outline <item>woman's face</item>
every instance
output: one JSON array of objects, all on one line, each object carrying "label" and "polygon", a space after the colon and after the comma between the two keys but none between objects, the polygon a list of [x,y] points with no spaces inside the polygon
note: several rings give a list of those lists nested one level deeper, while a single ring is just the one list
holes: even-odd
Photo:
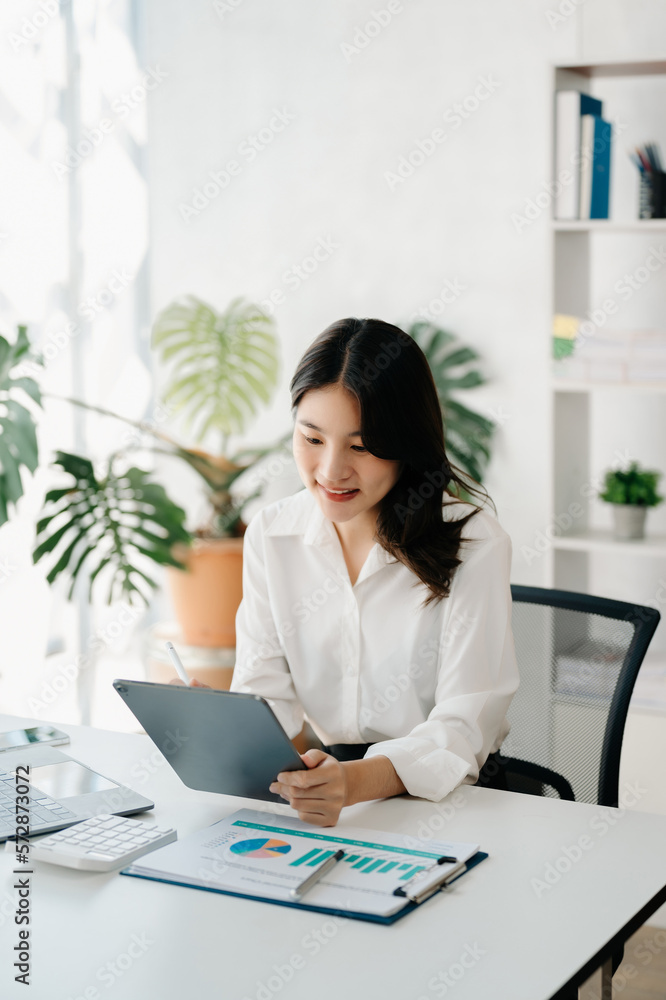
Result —
[{"label": "woman's face", "polygon": [[365,449],[360,434],[360,407],[355,397],[340,385],[306,391],[298,405],[293,438],[293,452],[298,471],[305,486],[315,497],[324,515],[333,522],[347,522],[360,516],[363,521],[368,515],[374,524],[378,510],[378,504],[396,483],[400,474],[400,461],[379,459]]}]

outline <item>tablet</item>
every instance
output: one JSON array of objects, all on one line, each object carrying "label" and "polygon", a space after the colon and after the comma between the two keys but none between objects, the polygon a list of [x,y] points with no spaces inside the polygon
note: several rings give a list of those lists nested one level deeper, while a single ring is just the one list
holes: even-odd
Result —
[{"label": "tablet", "polygon": [[281,771],[302,769],[306,766],[265,699],[255,695],[211,689],[120,679],[115,679],[112,685],[186,786],[199,790],[285,803],[284,799],[269,791],[269,786]]}]

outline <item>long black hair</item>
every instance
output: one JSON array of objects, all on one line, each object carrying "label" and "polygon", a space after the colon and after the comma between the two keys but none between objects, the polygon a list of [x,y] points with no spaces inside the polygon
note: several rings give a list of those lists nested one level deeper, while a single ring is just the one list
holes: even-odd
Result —
[{"label": "long black hair", "polygon": [[347,318],[331,324],[310,346],[300,360],[290,385],[292,408],[296,408],[308,390],[340,385],[350,392],[360,404],[362,445],[379,458],[402,462],[399,480],[381,501],[375,533],[381,546],[411,570],[431,590],[423,605],[448,596],[454,573],[461,560],[459,554],[462,528],[481,509],[477,506],[463,517],[443,521],[442,503],[461,503],[455,496],[460,491],[488,499],[485,489],[450,463],[445,448],[442,413],[433,377],[425,355],[413,338],[397,327],[376,319]]}]

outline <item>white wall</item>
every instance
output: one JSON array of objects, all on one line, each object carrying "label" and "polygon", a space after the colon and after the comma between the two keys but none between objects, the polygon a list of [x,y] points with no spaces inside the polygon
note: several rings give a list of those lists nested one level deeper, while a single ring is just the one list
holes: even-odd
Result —
[{"label": "white wall", "polygon": [[[491,384],[467,395],[470,404],[497,418],[499,425],[487,482],[514,545],[514,582],[545,584],[545,560],[528,563],[519,553],[548,524],[548,423],[549,247],[548,212],[519,234],[511,219],[550,179],[550,64],[557,61],[655,56],[665,6],[601,0],[526,3],[522,0],[415,0],[392,4],[392,18],[365,47],[355,52],[343,46],[361,42],[356,32],[389,4],[352,2],[275,4],[274,0],[195,0],[187,5],[163,1],[146,4],[147,60],[170,74],[149,103],[151,179],[153,313],[181,294],[194,293],[222,308],[237,293],[262,301],[279,288],[285,299],[275,310],[283,357],[282,381],[273,405],[252,428],[251,440],[262,443],[289,426],[288,380],[303,349],[330,321],[345,315],[375,315],[400,324],[438,296],[448,280],[465,289],[437,318],[482,354]],[[184,222],[179,208],[232,158],[241,163],[241,172],[195,217]],[[437,127],[447,137],[411,176],[391,189],[385,175]],[[287,286],[282,275],[309,254],[320,239],[332,240],[337,248],[297,290]],[[268,125],[276,107],[294,118],[250,163],[239,148],[247,136]],[[471,95],[484,79],[494,89],[463,122],[445,114]]]}]

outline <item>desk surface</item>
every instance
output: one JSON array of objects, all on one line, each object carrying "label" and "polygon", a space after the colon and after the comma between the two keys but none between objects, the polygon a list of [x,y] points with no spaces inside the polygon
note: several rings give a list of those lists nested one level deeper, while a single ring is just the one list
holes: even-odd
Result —
[{"label": "desk surface", "polygon": [[[450,888],[392,926],[376,925],[108,873],[81,872],[35,863],[32,878],[31,987],[13,983],[13,946],[18,942],[12,853],[0,852],[0,996],[36,1000],[142,1000],[149,998],[215,997],[224,1000],[332,1000],[381,997],[387,1000],[429,1000],[449,994],[460,1000],[546,1000],[579,971],[592,972],[591,962],[623,928],[627,938],[666,896],[666,817],[464,786],[437,804],[407,797],[360,804],[344,811],[339,827],[357,825],[429,838],[479,842],[490,857]],[[156,808],[138,817],[177,827],[180,838],[254,802],[186,789],[147,737],[65,725],[72,743],[60,749],[155,800]],[[0,729],[10,729],[30,721],[0,714]],[[290,807],[263,803],[258,808],[290,815]],[[629,804],[632,789],[622,790]]]}]

